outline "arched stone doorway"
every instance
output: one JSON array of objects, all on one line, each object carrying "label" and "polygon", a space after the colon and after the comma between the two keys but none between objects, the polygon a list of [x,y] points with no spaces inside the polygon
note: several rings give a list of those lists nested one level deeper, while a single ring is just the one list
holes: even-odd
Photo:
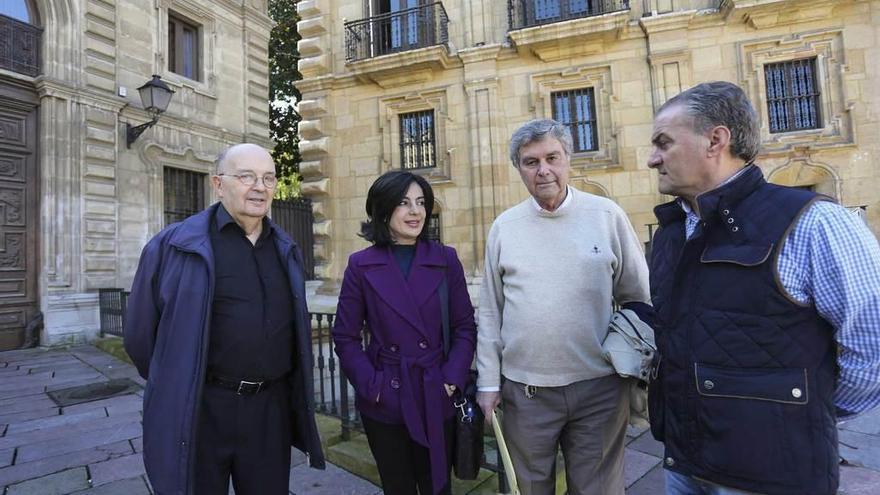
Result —
[{"label": "arched stone doorway", "polygon": [[840,199],[840,182],[832,170],[826,164],[815,163],[804,157],[792,159],[771,171],[768,175],[768,182],[792,187],[807,188],[818,193],[826,195],[836,199]]},{"label": "arched stone doorway", "polygon": [[40,73],[40,44],[42,31],[38,14],[32,3],[26,0],[4,0],[0,5],[0,68],[9,71],[0,73],[0,350],[14,349],[36,341],[37,336],[32,334],[39,322],[38,280],[39,186],[37,123],[39,102],[32,79]]}]

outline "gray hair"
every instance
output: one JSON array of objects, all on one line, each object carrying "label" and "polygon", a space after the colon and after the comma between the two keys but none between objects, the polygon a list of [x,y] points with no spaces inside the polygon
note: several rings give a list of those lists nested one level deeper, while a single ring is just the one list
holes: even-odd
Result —
[{"label": "gray hair", "polygon": [[222,172],[223,163],[226,159],[229,151],[232,147],[228,147],[220,152],[216,158],[214,162],[214,166],[215,174],[218,174]]},{"label": "gray hair", "polygon": [[760,130],[757,113],[743,90],[733,83],[722,81],[714,81],[700,84],[677,95],[663,104],[657,112],[659,114],[666,109],[680,104],[694,120],[694,131],[703,135],[715,126],[726,126],[731,132],[730,153],[748,163],[753,161],[760,150]]},{"label": "gray hair", "polygon": [[515,131],[512,135],[509,148],[510,158],[515,168],[519,168],[520,154],[520,150],[525,146],[534,142],[542,140],[548,137],[554,138],[560,142],[566,155],[570,157],[573,149],[573,141],[568,127],[552,119],[535,119],[524,124]]}]

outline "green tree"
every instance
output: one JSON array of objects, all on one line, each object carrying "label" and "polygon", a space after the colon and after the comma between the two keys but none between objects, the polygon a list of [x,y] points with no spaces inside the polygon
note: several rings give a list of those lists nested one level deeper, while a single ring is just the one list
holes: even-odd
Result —
[{"label": "green tree", "polygon": [[296,45],[300,38],[297,28],[298,14],[296,10],[296,2],[292,0],[269,0],[268,7],[269,16],[277,23],[270,33],[269,54],[270,137],[274,142],[273,157],[275,161],[279,184],[276,190],[276,199],[285,199],[299,195],[299,186],[301,179],[299,172],[300,155],[299,150],[298,126],[301,118],[296,108],[302,96],[294,84],[302,78],[298,68],[299,54]]}]

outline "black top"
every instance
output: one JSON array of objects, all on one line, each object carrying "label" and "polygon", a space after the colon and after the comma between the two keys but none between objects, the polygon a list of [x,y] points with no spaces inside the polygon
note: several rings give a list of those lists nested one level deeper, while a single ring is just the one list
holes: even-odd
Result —
[{"label": "black top", "polygon": [[211,225],[210,236],[215,259],[215,289],[212,309],[208,361],[208,372],[227,377],[256,380],[277,378],[289,372],[293,366],[293,335],[294,309],[288,278],[273,239],[274,233],[267,219],[263,220],[262,232],[256,244],[252,243],[221,204]]},{"label": "black top", "polygon": [[392,252],[396,260],[405,279],[408,278],[409,271],[415,254],[416,245],[391,245]]}]

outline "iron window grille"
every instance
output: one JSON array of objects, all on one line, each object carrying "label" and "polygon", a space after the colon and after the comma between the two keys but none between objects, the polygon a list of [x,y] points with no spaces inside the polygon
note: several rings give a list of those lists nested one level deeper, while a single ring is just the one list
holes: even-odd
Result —
[{"label": "iron window grille", "polygon": [[[350,62],[393,53],[446,44],[448,40],[448,16],[441,2],[437,2],[419,6],[417,1],[399,2],[401,7],[410,6],[391,12],[384,12],[371,17],[345,23],[346,62]],[[391,7],[386,3],[386,9]]]},{"label": "iron window grille", "polygon": [[816,58],[809,58],[765,65],[765,77],[767,92],[768,112],[770,129],[770,133],[778,133],[820,128],[821,124],[820,111],[820,93],[816,78]]},{"label": "iron window grille", "polygon": [[42,31],[40,27],[0,14],[0,69],[4,69],[30,76],[37,76],[40,72],[40,50]]},{"label": "iron window grille", "polygon": [[168,55],[169,71],[196,81],[200,81],[200,27],[173,14],[169,13],[168,20]]},{"label": "iron window grille", "polygon": [[629,10],[629,0],[508,0],[508,13],[510,30],[515,30],[574,19],[596,16],[614,12]]},{"label": "iron window grille", "polygon": [[400,145],[401,169],[422,169],[436,167],[436,148],[434,110],[416,112],[400,114],[399,118],[400,124]]},{"label": "iron window grille", "polygon": [[553,119],[569,127],[572,136],[574,153],[593,151],[598,150],[598,142],[596,128],[596,118],[594,94],[593,88],[582,88],[573,90],[556,92],[551,93],[551,99],[553,106]]},{"label": "iron window grille", "polygon": [[183,220],[188,217],[201,211],[205,206],[205,179],[206,175],[201,173],[169,167],[165,167],[163,171],[164,191],[164,220],[166,226]]},{"label": "iron window grille", "polygon": [[439,242],[442,242],[441,235],[441,222],[439,213],[434,213],[429,216],[427,220],[426,229],[426,235],[427,239],[432,240]]}]

